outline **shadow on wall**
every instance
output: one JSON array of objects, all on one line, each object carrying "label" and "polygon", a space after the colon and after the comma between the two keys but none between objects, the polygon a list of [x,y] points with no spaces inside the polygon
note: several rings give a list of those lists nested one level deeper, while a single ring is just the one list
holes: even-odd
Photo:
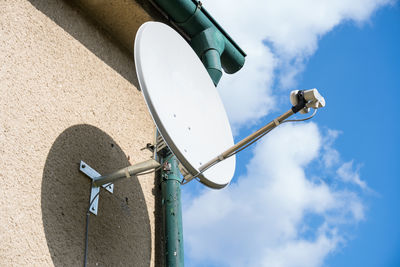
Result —
[{"label": "shadow on wall", "polygon": [[[88,125],[76,125],[67,129],[58,136],[48,154],[43,174],[41,198],[42,216],[45,234],[50,254],[55,266],[82,266],[84,257],[86,213],[88,208],[91,182],[89,178],[79,171],[79,163],[81,159],[101,174],[105,174],[130,165],[125,154],[112,138],[98,128]],[[151,235],[149,218],[142,190],[137,178],[132,178],[119,181],[115,184],[113,196],[101,188],[98,215],[90,215],[88,266],[149,266],[151,259]]]},{"label": "shadow on wall", "polygon": [[[86,23],[82,24],[81,20],[77,19],[77,16],[83,17],[92,24],[96,24],[93,20],[76,7],[66,1],[59,0],[53,1],[32,0],[28,0],[33,6],[48,17],[82,44],[100,59],[131,83],[139,90],[139,86],[136,74],[133,56],[118,43],[111,38],[108,33],[103,30],[98,26],[96,27],[97,31],[89,31],[90,28],[86,28]],[[119,56],[116,56],[116,53],[110,53],[110,44],[112,44],[119,49]],[[100,31],[109,44],[101,43],[100,40],[104,38],[99,38],[98,34]],[[130,63],[128,68],[123,62]],[[123,56],[125,59],[121,60]]]}]

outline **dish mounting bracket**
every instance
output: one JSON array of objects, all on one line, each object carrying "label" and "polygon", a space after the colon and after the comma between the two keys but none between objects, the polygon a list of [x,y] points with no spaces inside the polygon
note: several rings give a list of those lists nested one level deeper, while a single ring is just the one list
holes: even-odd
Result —
[{"label": "dish mounting bracket", "polygon": [[[100,187],[96,186],[93,185],[94,178],[102,176],[96,171],[83,161],[81,161],[80,164],[80,171],[84,173],[86,175],[92,180],[92,184],[90,198],[90,204],[89,211],[95,215],[97,215],[98,209],[98,204],[100,196]],[[105,189],[110,193],[112,194],[113,193],[114,185],[113,183],[108,183],[101,186]]]}]

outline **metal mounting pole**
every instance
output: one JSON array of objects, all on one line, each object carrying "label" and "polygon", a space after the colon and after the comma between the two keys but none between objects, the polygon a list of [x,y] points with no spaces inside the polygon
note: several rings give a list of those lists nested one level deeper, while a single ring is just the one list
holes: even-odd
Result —
[{"label": "metal mounting pole", "polygon": [[161,169],[161,183],[162,199],[165,248],[165,266],[170,267],[179,267],[184,266],[183,232],[182,223],[181,192],[180,185],[181,187],[181,177],[178,165],[178,161],[175,156],[172,156],[168,148],[166,148],[167,153],[163,153],[161,157],[161,162],[163,165]]}]

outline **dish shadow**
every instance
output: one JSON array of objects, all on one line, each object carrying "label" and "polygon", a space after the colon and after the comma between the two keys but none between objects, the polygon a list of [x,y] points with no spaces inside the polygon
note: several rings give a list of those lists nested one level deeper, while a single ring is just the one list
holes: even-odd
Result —
[{"label": "dish shadow", "polygon": [[[48,154],[43,173],[41,197],[42,218],[46,240],[52,260],[55,266],[83,266],[85,241],[86,214],[89,204],[91,180],[78,170],[81,159],[102,175],[130,165],[129,161],[124,153],[111,137],[101,130],[91,125],[82,124],[70,127],[60,134],[54,142]],[[142,190],[136,177],[118,181],[114,186],[114,195],[102,189],[100,194],[98,216],[90,214],[89,235],[88,266],[149,266],[151,261],[151,234],[150,223],[147,208]]]}]

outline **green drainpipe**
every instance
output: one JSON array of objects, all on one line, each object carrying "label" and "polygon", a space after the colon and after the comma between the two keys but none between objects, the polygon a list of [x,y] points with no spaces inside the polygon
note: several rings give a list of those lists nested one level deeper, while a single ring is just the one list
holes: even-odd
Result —
[{"label": "green drainpipe", "polygon": [[178,161],[174,155],[173,157],[167,147],[164,154],[161,158],[162,165],[161,176],[162,206],[163,210],[164,228],[165,262],[165,266],[172,267],[177,267],[184,266],[183,230],[182,223],[181,192],[180,188],[181,182],[181,177],[178,165]]},{"label": "green drainpipe", "polygon": [[234,73],[241,69],[244,64],[246,55],[243,51],[231,38],[223,29],[201,5],[201,3],[194,0],[152,0],[168,17],[189,39],[188,41],[203,63],[214,83],[216,87],[222,75],[222,69],[229,74]]}]

